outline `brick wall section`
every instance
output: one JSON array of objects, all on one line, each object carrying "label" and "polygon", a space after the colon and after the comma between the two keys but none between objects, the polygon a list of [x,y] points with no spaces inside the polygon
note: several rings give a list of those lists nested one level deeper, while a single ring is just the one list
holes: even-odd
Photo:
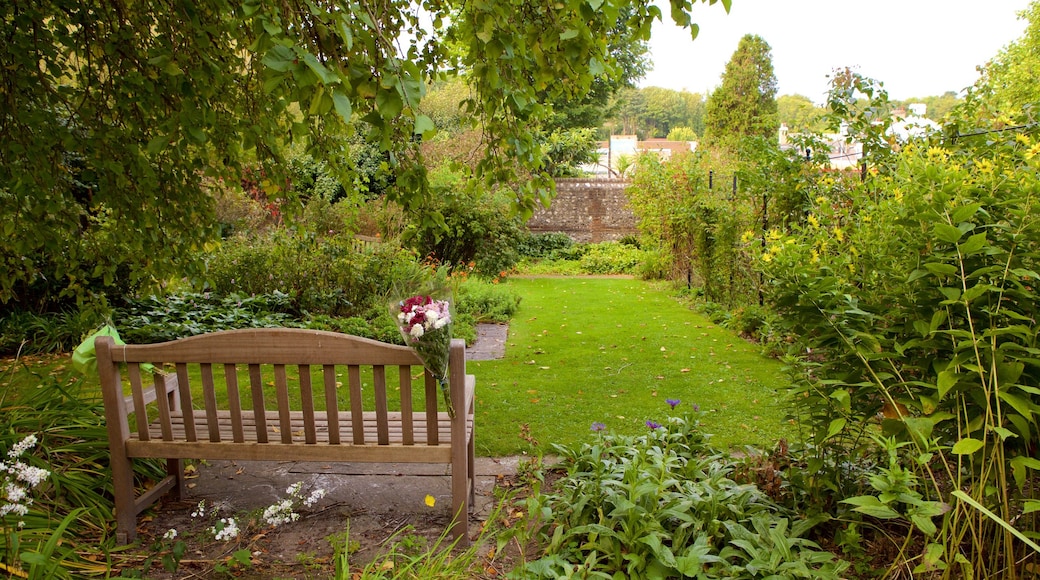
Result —
[{"label": "brick wall section", "polygon": [[637,233],[636,219],[628,205],[628,200],[624,192],[628,180],[597,178],[556,179],[557,195],[548,209],[538,206],[527,225],[532,232],[564,232],[577,242],[598,242],[619,239],[626,235]]}]

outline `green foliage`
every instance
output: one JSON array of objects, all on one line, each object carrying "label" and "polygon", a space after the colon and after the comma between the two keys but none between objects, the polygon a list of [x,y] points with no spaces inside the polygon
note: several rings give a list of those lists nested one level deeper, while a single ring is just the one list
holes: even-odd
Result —
[{"label": "green foliage", "polygon": [[595,129],[589,128],[579,128],[577,129],[557,129],[543,137],[544,141],[543,145],[547,158],[547,171],[554,177],[573,177],[582,175],[581,165],[595,162],[598,158]]},{"label": "green foliage", "polygon": [[[741,190],[734,195],[731,188],[722,183],[723,165],[715,165],[706,154],[677,155],[665,162],[653,156],[641,156],[632,182],[626,191],[648,246],[656,250],[659,264],[665,260],[664,253],[670,263],[668,277],[674,279],[695,279],[704,289],[704,295],[710,300],[725,303],[745,300],[754,281],[749,276],[746,257],[738,243],[743,233],[756,224],[756,203]],[[715,187],[709,187],[710,170],[716,175]]]},{"label": "green foliage", "polygon": [[[271,199],[283,196],[285,145],[300,142],[344,177],[339,183],[354,185],[361,166],[339,151],[344,139],[360,131],[379,151],[367,157],[392,168],[397,187],[386,190],[389,198],[414,212],[430,201],[419,141],[436,133],[436,124],[420,107],[430,82],[448,68],[465,69],[472,92],[464,111],[481,119],[485,136],[475,176],[494,183],[518,183],[514,205],[528,216],[537,202],[548,203],[553,187],[536,135],[556,104],[588,94],[598,79],[609,83],[626,78],[634,63],[613,49],[608,39],[623,35],[622,46],[637,46],[649,38],[652,20],[662,18],[658,6],[629,0],[607,5],[591,0],[498,0],[489,3],[396,1],[380,4],[304,1],[288,3],[166,0],[157,6],[90,0],[74,4],[52,0],[0,6],[0,17],[9,33],[0,52],[0,74],[10,118],[0,126],[0,220],[2,227],[0,302],[39,303],[41,295],[93,301],[112,288],[147,289],[184,274],[196,279],[203,273],[198,250],[217,234],[213,203],[205,184],[214,177],[235,184],[243,175],[243,164],[258,161],[270,172],[262,187]],[[671,17],[681,26],[691,26],[692,1],[672,0]],[[360,178],[361,186],[373,191],[370,179]]]},{"label": "green foliage", "polygon": [[469,314],[476,322],[507,323],[515,315],[520,306],[521,298],[514,288],[507,285],[492,283],[474,279],[469,279],[462,285],[457,293],[454,307],[456,312],[460,314]]},{"label": "green foliage", "polygon": [[770,45],[759,36],[748,34],[741,39],[722,76],[722,84],[708,97],[705,115],[705,137],[709,142],[721,144],[741,137],[758,136],[766,138],[775,138],[779,123],[777,119],[776,78],[773,69]]},{"label": "green foliage", "polygon": [[[821,452],[857,456],[877,429],[912,444],[905,452],[930,488],[927,500],[951,503],[931,565],[945,574],[973,573],[978,577],[993,577],[1002,562],[1020,561],[1026,549],[971,505],[942,496],[947,481],[1007,522],[1034,495],[1030,484],[1040,466],[1031,456],[1039,438],[1035,420],[1040,409],[1040,380],[1035,362],[1037,301],[1034,285],[1040,254],[1038,223],[1040,183],[1036,180],[1035,133],[995,133],[984,139],[949,141],[945,147],[913,145],[883,156],[886,173],[814,200],[808,219],[785,234],[774,232],[759,264],[766,276],[766,300],[781,316],[786,333],[798,338],[793,352],[803,353],[798,403],[812,441]],[[1032,530],[1031,514],[1017,524]]]},{"label": "green foliage", "polygon": [[[3,517],[4,552],[0,552],[0,562],[17,568],[20,554],[21,565],[34,578],[76,577],[86,572],[103,573],[108,566],[87,560],[83,556],[109,544],[107,532],[113,521],[111,479],[103,403],[97,393],[87,387],[82,378],[76,378],[70,382],[58,382],[55,372],[43,377],[30,367],[25,370],[32,380],[30,388],[15,388],[12,374],[16,370],[13,366],[0,375],[0,448],[5,452],[27,435],[35,434],[39,441],[35,449],[20,459],[27,464],[50,471],[50,475],[34,492],[34,501],[23,520],[26,526],[18,529],[12,515]],[[166,473],[158,461],[135,461],[136,477],[142,481],[160,479]]]},{"label": "green foliage", "polygon": [[892,124],[891,105],[882,83],[846,68],[835,72],[832,78],[827,102],[828,112],[823,118],[831,131],[846,133],[849,141],[862,143],[863,160],[876,171],[883,173],[889,171],[893,162],[895,138],[888,132]]},{"label": "green foliage", "polygon": [[215,331],[248,328],[281,327],[294,325],[293,305],[288,295],[276,291],[270,294],[250,295],[235,293],[223,296],[212,293],[193,293],[173,294],[163,297],[154,296],[130,301],[125,308],[119,310],[115,313],[114,322],[120,329],[121,336],[126,342],[140,344],[162,342]]},{"label": "green foliage", "polygon": [[542,258],[548,256],[557,250],[564,250],[569,248],[574,245],[574,241],[568,235],[558,232],[535,233],[528,233],[522,236],[518,242],[518,251],[521,257],[528,258]]},{"label": "green foliage", "polygon": [[522,265],[521,270],[528,274],[587,275],[636,275],[642,271],[642,266],[648,253],[635,245],[612,241],[602,242],[593,244],[587,243],[576,244],[562,238],[539,240],[528,250],[542,254],[542,258],[534,257]]},{"label": "green foliage", "polygon": [[822,133],[825,128],[822,117],[827,111],[815,105],[810,98],[800,95],[783,95],[777,98],[777,118],[779,123],[784,123],[791,132],[803,132]]},{"label": "green foliage", "polygon": [[648,421],[649,434],[637,436],[602,435],[597,442],[574,448],[556,447],[565,476],[554,483],[554,492],[528,499],[527,511],[540,529],[545,556],[514,571],[513,577],[535,578],[584,577],[676,578],[687,577],[764,578],[839,578],[847,565],[802,536],[821,520],[797,520],[755,487],[736,483],[731,477],[733,465],[709,447],[696,419],[688,415],[672,417],[660,424]]},{"label": "green foliage", "polygon": [[966,97],[970,117],[980,120],[1005,120],[1023,116],[1035,116],[1037,80],[1040,76],[1040,60],[1037,49],[1040,45],[1040,3],[1033,1],[1018,16],[1027,23],[1024,35],[1008,45],[980,69],[981,75]]},{"label": "green foliage", "polygon": [[613,119],[606,122],[610,134],[623,134],[636,135],[641,138],[662,137],[677,129],[686,129],[692,131],[695,136],[691,140],[697,140],[697,135],[703,134],[704,128],[705,97],[698,93],[681,92],[657,87],[647,87],[640,89],[625,89],[618,92]]},{"label": "green foliage", "polygon": [[0,319],[0,354],[14,354],[19,352],[25,354],[70,352],[87,335],[103,323],[103,319],[92,310],[67,310],[58,313],[42,314],[35,314],[25,311],[12,312]]},{"label": "green foliage", "polygon": [[220,296],[233,294],[260,295],[278,292],[289,296],[295,312],[321,313],[339,316],[363,316],[371,307],[381,307],[395,280],[406,278],[418,268],[413,256],[392,243],[378,243],[360,248],[352,236],[283,229],[248,238],[237,238],[227,241],[208,257],[209,269],[207,278],[213,291]]},{"label": "green foliage", "polygon": [[667,135],[666,139],[676,141],[695,141],[699,138],[696,133],[692,128],[684,126],[678,126],[671,128]]},{"label": "green foliage", "polygon": [[601,243],[589,245],[579,260],[581,271],[588,274],[632,274],[637,273],[644,257],[644,253],[640,248],[617,242],[601,242]]},{"label": "green foliage", "polygon": [[[479,275],[496,278],[501,272],[510,270],[519,258],[516,248],[522,233],[522,222],[509,211],[510,200],[507,192],[494,193],[482,188],[467,189],[461,175],[442,168],[432,175],[432,187],[438,193],[428,212],[415,218],[404,234],[405,243],[427,259],[452,268],[474,268]],[[443,216],[443,221],[437,224],[428,218],[434,214]]]}]

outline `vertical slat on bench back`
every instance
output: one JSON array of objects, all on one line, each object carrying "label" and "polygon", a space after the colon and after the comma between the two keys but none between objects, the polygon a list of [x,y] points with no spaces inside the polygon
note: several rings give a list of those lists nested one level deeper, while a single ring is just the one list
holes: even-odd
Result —
[{"label": "vertical slat on bench back", "polygon": [[202,363],[200,366],[200,372],[203,390],[203,398],[207,420],[208,435],[211,442],[220,442],[221,438],[219,424],[217,404],[213,372],[211,363]]},{"label": "vertical slat on bench back", "polygon": [[428,445],[439,445],[438,405],[439,393],[439,385],[429,372],[424,372],[426,396],[426,417],[427,441]]},{"label": "vertical slat on bench back", "polygon": [[335,366],[331,365],[323,365],[323,372],[327,422],[329,431],[328,434],[330,444],[341,444],[340,434],[339,413],[337,399],[337,391]]},{"label": "vertical slat on bench back", "polygon": [[196,427],[194,419],[193,408],[187,364],[183,363],[176,363],[176,374],[178,382],[178,389],[180,396],[180,404],[183,415],[186,441],[197,442]]},{"label": "vertical slat on bench back", "polygon": [[375,365],[373,368],[373,383],[374,387],[377,434],[377,443],[380,445],[389,445],[388,402],[385,367],[381,365]]},{"label": "vertical slat on bench back", "polygon": [[148,429],[148,424],[147,411],[145,403],[142,380],[139,363],[128,363],[128,375],[131,385],[132,396],[134,404],[134,413],[139,439],[143,441],[150,441],[150,435]]},{"label": "vertical slat on bench back", "polygon": [[304,439],[307,444],[315,444],[317,440],[316,435],[315,414],[310,366],[308,365],[299,365],[298,368],[304,423]]},{"label": "vertical slat on bench back", "polygon": [[274,365],[276,396],[278,408],[279,424],[282,443],[288,444],[292,444],[292,430],[288,389],[288,385],[285,365]]},{"label": "vertical slat on bench back", "polygon": [[232,425],[232,440],[237,443],[245,442],[240,391],[238,383],[237,367],[234,363],[224,364],[225,383],[228,394],[228,403]]},{"label": "vertical slat on bench back", "polygon": [[172,442],[173,438],[171,419],[171,406],[165,390],[165,376],[159,371],[157,366],[155,371],[153,371],[153,386],[155,390],[157,407],[158,407],[161,433],[163,440]]},{"label": "vertical slat on bench back", "polygon": [[257,443],[268,443],[268,437],[266,421],[266,411],[264,401],[263,384],[261,372],[261,368],[259,364],[248,364],[255,425],[256,439]]},{"label": "vertical slat on bench back", "polygon": [[365,444],[365,440],[363,418],[363,405],[360,375],[360,366],[356,365],[348,365],[348,376],[351,416],[353,443],[357,445]]},{"label": "vertical slat on bench back", "polygon": [[402,432],[402,441],[404,445],[414,445],[413,409],[411,379],[411,366],[399,366],[399,376],[402,422],[401,426]]}]

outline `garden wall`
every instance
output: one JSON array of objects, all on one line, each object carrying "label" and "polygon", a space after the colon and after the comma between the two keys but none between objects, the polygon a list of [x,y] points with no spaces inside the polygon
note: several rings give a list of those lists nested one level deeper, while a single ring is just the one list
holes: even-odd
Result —
[{"label": "garden wall", "polygon": [[548,209],[539,206],[527,224],[531,232],[564,232],[577,242],[598,242],[619,239],[624,236],[637,233],[636,219],[628,204],[624,189],[629,181],[616,179],[597,178],[556,179],[557,195]]}]

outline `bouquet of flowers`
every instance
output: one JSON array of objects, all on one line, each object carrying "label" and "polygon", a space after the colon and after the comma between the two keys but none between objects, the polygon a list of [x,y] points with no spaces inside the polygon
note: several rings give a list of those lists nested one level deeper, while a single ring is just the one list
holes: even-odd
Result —
[{"label": "bouquet of flowers", "polygon": [[449,416],[454,419],[455,413],[448,385],[448,369],[450,345],[452,339],[450,306],[448,300],[436,300],[428,295],[416,295],[396,303],[398,327],[407,345],[413,348],[423,362],[424,366],[439,383],[445,402]]}]

